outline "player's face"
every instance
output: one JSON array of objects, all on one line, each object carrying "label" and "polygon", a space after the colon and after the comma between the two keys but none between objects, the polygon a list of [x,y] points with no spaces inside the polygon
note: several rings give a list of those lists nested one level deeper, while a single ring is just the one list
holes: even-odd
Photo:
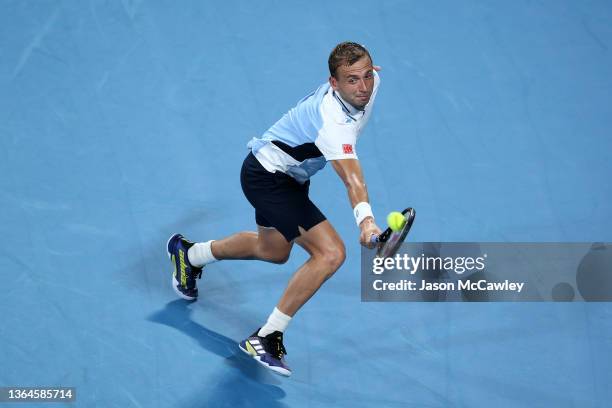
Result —
[{"label": "player's face", "polygon": [[374,76],[372,63],[369,57],[364,56],[352,65],[348,66],[343,65],[337,68],[336,73],[336,77],[330,77],[330,83],[334,90],[339,93],[343,99],[358,109],[363,109],[369,101],[373,91],[374,85]]}]

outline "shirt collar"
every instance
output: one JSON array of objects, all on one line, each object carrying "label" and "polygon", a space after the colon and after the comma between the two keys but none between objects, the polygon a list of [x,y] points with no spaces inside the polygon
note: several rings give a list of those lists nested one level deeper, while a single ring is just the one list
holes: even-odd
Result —
[{"label": "shirt collar", "polygon": [[355,120],[360,116],[364,114],[365,110],[362,110],[355,107],[349,103],[344,100],[340,95],[340,94],[336,92],[332,88],[333,95],[340,104],[344,112],[350,117]]}]

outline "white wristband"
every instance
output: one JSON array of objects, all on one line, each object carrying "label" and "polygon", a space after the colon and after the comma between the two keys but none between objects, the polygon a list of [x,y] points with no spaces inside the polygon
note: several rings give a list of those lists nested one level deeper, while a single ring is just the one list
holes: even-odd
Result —
[{"label": "white wristband", "polygon": [[369,216],[373,218],[373,215],[370,204],[366,202],[360,202],[354,207],[353,212],[358,227],[364,219]]}]

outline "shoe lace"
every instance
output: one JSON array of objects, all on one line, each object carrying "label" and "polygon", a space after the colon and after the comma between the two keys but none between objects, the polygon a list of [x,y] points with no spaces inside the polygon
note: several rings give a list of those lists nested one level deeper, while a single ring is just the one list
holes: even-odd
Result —
[{"label": "shoe lace", "polygon": [[278,334],[280,335],[274,335],[269,341],[270,348],[273,349],[270,351],[275,354],[278,359],[282,359],[283,355],[287,355],[287,352],[284,346],[282,334]]},{"label": "shoe lace", "polygon": [[[191,266],[193,273],[193,277],[196,278],[201,279],[203,268],[197,268],[192,265],[189,261],[187,256],[186,255],[187,263]],[[183,243],[187,249],[191,248],[194,244],[194,243],[184,238],[181,239]]]}]

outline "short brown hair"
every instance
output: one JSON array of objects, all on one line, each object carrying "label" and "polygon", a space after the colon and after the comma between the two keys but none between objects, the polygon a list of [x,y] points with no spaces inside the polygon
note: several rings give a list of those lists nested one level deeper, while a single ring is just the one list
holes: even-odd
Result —
[{"label": "short brown hair", "polygon": [[335,47],[330,54],[328,61],[329,69],[331,76],[335,77],[336,75],[337,68],[342,65],[348,66],[352,65],[364,56],[366,56],[372,61],[371,57],[366,48],[359,44],[354,42],[343,42],[335,46]]}]

